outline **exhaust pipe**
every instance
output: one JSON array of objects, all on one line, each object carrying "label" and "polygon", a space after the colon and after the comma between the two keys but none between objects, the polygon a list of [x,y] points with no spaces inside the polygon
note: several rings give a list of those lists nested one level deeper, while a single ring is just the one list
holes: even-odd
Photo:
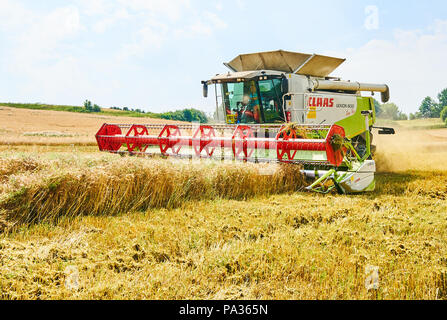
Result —
[{"label": "exhaust pipe", "polygon": [[388,102],[390,97],[390,91],[388,86],[384,84],[371,84],[355,82],[337,81],[320,80],[314,79],[312,81],[314,89],[327,90],[335,90],[358,91],[364,91],[377,92],[381,92],[381,97],[382,103]]}]

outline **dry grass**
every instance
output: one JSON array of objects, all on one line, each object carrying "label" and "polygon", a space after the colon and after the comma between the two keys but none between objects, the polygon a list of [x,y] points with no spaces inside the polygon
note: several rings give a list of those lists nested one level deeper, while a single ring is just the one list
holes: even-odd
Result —
[{"label": "dry grass", "polygon": [[[0,286],[3,299],[442,299],[447,298],[446,274],[447,270],[447,171],[413,171],[378,174],[378,189],[372,194],[349,196],[296,193],[268,196],[269,192],[289,191],[298,187],[292,183],[290,190],[276,189],[284,177],[277,173],[276,179],[258,173],[259,166],[240,164],[236,167],[212,163],[192,164],[176,161],[172,163],[153,160],[118,158],[112,155],[47,153],[19,158],[16,154],[3,154],[3,184],[7,193],[27,186],[27,191],[17,195],[19,202],[6,199],[4,210],[20,213],[19,217],[13,215],[7,220],[28,217],[22,223],[45,217],[44,221],[30,226],[23,225],[14,232],[3,235],[0,241]],[[367,290],[365,285],[368,275],[364,272],[369,265],[379,267],[379,290]],[[62,179],[53,187],[50,176]],[[213,192],[198,193],[211,185]],[[168,172],[173,175],[170,182],[165,176]]]},{"label": "dry grass", "polygon": [[[301,189],[302,181],[296,169],[277,170],[273,175],[266,175],[271,168],[245,164],[195,163],[121,158],[111,155],[97,155],[94,147],[58,146],[8,146],[0,149],[0,228],[16,228],[0,235],[0,299],[447,299],[447,144],[447,130],[407,131],[400,129],[396,136],[376,136],[378,168],[377,189],[374,193],[353,196],[321,195],[293,191]],[[367,290],[368,266],[379,267],[378,289]],[[43,140],[43,145],[51,139],[70,139],[74,137],[32,137],[26,138]],[[31,132],[64,130],[45,127],[25,130]]]},{"label": "dry grass", "polygon": [[[321,196],[303,193],[257,197],[249,201],[223,200],[189,202],[176,209],[153,209],[143,212],[110,217],[87,216],[71,221],[62,221],[56,226],[41,224],[19,230],[1,240],[0,286],[3,298],[8,299],[432,299],[446,298],[447,289],[443,281],[447,266],[447,242],[446,195],[447,173],[437,174],[415,172],[411,174],[379,175],[379,183],[384,188],[371,195],[354,196]],[[365,287],[367,265],[379,266],[379,289],[368,291]],[[74,278],[77,285],[71,287],[66,281]],[[424,191],[434,189],[438,194]]]},{"label": "dry grass", "polygon": [[[298,166],[286,165],[258,165],[237,163],[224,164],[213,162],[192,162],[127,158],[104,156],[85,158],[75,156],[50,160],[36,160],[12,158],[0,158],[0,181],[5,181],[1,186],[4,195],[0,198],[0,214],[9,225],[14,226],[39,222],[52,222],[64,218],[86,215],[100,216],[146,210],[152,208],[174,208],[188,201],[223,198],[228,199],[247,199],[255,196],[298,191],[304,186],[303,179]],[[265,175],[268,170],[271,174]]]}]

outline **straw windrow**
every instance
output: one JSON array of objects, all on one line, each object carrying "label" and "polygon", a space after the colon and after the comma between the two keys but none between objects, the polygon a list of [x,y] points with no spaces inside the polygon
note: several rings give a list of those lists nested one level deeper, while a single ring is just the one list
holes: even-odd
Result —
[{"label": "straw windrow", "polygon": [[[151,208],[175,208],[188,201],[214,199],[218,198],[242,200],[257,196],[297,191],[303,187],[303,179],[298,166],[284,165],[260,165],[237,163],[194,163],[179,161],[168,161],[124,158],[112,160],[109,164],[102,162],[78,163],[66,160],[59,160],[49,163],[44,160],[35,161],[33,166],[28,165],[27,159],[2,159],[3,166],[19,166],[22,160],[24,169],[29,168],[33,170],[11,177],[6,172],[3,176],[7,181],[0,205],[0,209],[5,220],[15,226],[40,222],[53,222],[63,217],[114,215],[130,212],[147,210]],[[47,168],[37,172],[33,171],[38,168]],[[9,185],[11,181],[15,181],[15,185]],[[23,182],[17,184],[17,179]]]}]

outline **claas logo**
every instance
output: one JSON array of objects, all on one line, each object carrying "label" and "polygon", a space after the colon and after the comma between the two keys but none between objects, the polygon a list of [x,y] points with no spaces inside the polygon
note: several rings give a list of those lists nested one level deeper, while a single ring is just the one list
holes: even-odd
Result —
[{"label": "claas logo", "polygon": [[309,97],[308,104],[309,107],[334,107],[334,98],[313,97]]}]

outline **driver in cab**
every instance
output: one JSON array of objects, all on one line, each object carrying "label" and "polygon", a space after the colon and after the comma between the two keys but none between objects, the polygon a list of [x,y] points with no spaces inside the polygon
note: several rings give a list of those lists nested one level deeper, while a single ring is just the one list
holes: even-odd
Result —
[{"label": "driver in cab", "polygon": [[238,122],[245,123],[260,123],[260,110],[259,106],[257,93],[256,88],[253,83],[250,87],[250,95],[244,95],[242,103],[242,110],[238,114]]}]

